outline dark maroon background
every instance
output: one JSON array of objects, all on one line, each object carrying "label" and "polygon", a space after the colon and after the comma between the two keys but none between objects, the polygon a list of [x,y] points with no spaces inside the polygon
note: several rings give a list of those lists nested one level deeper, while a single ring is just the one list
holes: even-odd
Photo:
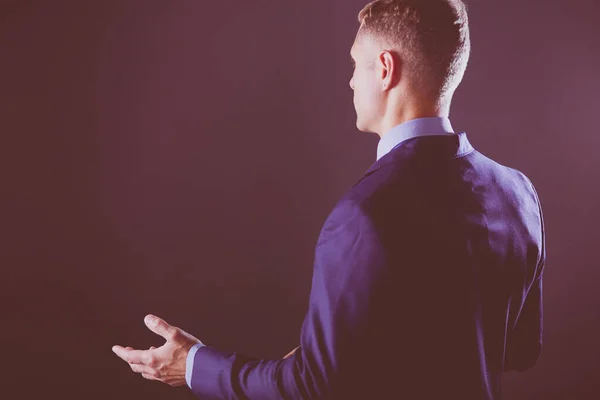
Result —
[{"label": "dark maroon background", "polygon": [[[378,136],[357,131],[351,93],[349,50],[358,26],[356,15],[366,0],[254,1],[45,1],[3,0],[0,7],[1,257],[1,398],[33,399],[45,395],[63,399],[190,399],[191,391],[144,380],[111,352],[113,343],[144,348],[163,343],[142,324],[145,313],[154,313],[196,335],[207,344],[260,357],[281,357],[296,345],[309,294],[314,247],[321,225],[337,200],[374,161]],[[600,338],[598,250],[600,63],[600,6],[593,0],[470,2],[472,56],[463,85],[456,94],[451,116],[455,130],[466,130],[476,149],[529,175],[539,191],[546,218],[548,258],[545,277],[545,348],[537,366],[528,372],[504,375],[505,399],[599,399]],[[438,372],[432,359],[432,380]]]}]

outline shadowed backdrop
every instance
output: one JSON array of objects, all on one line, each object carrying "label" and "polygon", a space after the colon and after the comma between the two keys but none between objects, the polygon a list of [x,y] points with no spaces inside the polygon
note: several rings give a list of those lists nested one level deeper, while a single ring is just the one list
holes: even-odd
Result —
[{"label": "shadowed backdrop", "polygon": [[[2,355],[0,393],[12,399],[33,399],[52,394],[64,399],[192,399],[191,391],[144,380],[110,351],[113,344],[143,348],[164,343],[144,326],[143,316],[151,312],[218,348],[266,358],[281,357],[298,345],[301,324],[308,304],[314,249],[321,225],[336,202],[375,160],[378,135],[358,132],[352,100],[350,50],[358,26],[357,13],[367,1],[347,0],[266,1],[80,1],[4,0],[0,8],[0,227],[0,287]],[[546,221],[548,258],[544,286],[544,348],[538,364],[529,372],[504,374],[505,399],[596,399],[600,397],[600,297],[597,293],[600,157],[597,118],[600,102],[599,4],[595,1],[571,0],[482,2],[471,0],[469,6],[473,54],[450,114],[455,130],[466,131],[477,150],[530,176],[539,193]],[[397,316],[390,316],[390,323],[401,323]]]}]

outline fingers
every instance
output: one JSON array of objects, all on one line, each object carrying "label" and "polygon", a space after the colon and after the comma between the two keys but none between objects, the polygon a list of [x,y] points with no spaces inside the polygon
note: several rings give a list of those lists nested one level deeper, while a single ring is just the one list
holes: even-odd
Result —
[{"label": "fingers", "polygon": [[158,379],[155,375],[156,371],[152,368],[148,366],[140,364],[131,364],[130,366],[132,370],[132,371],[146,375],[150,376],[155,379]]},{"label": "fingers", "polygon": [[293,355],[300,347],[299,345],[298,347],[294,349],[285,356],[283,358],[285,359]]},{"label": "fingers", "polygon": [[144,318],[144,322],[150,330],[168,340],[173,340],[176,334],[177,328],[168,324],[167,322],[160,318],[151,314],[149,314]]},{"label": "fingers", "polygon": [[118,356],[125,361],[131,364],[136,364],[153,365],[155,358],[150,350],[134,350],[130,348],[124,348],[121,346],[113,346],[112,351]]},{"label": "fingers", "polygon": [[144,379],[155,380],[159,380],[153,376],[148,374],[142,373],[142,377],[146,378]]}]

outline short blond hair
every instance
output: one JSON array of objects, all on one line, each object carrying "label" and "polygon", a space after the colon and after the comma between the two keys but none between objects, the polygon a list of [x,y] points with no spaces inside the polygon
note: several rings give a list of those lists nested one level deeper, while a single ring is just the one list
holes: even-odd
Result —
[{"label": "short blond hair", "polygon": [[418,90],[429,96],[439,99],[456,89],[464,76],[470,53],[470,38],[468,24],[467,8],[462,0],[375,0],[368,4],[359,12],[358,19],[361,25],[359,35],[366,34],[391,46],[398,52],[403,62],[406,63],[413,82]]}]

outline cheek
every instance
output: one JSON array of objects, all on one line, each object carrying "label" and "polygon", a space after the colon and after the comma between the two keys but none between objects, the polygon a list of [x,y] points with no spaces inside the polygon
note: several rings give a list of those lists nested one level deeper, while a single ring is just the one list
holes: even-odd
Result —
[{"label": "cheek", "polygon": [[362,75],[362,76],[356,74],[354,82],[354,97],[356,102],[362,104],[366,106],[372,106],[375,104],[379,94],[376,87],[375,83],[368,76]]}]

